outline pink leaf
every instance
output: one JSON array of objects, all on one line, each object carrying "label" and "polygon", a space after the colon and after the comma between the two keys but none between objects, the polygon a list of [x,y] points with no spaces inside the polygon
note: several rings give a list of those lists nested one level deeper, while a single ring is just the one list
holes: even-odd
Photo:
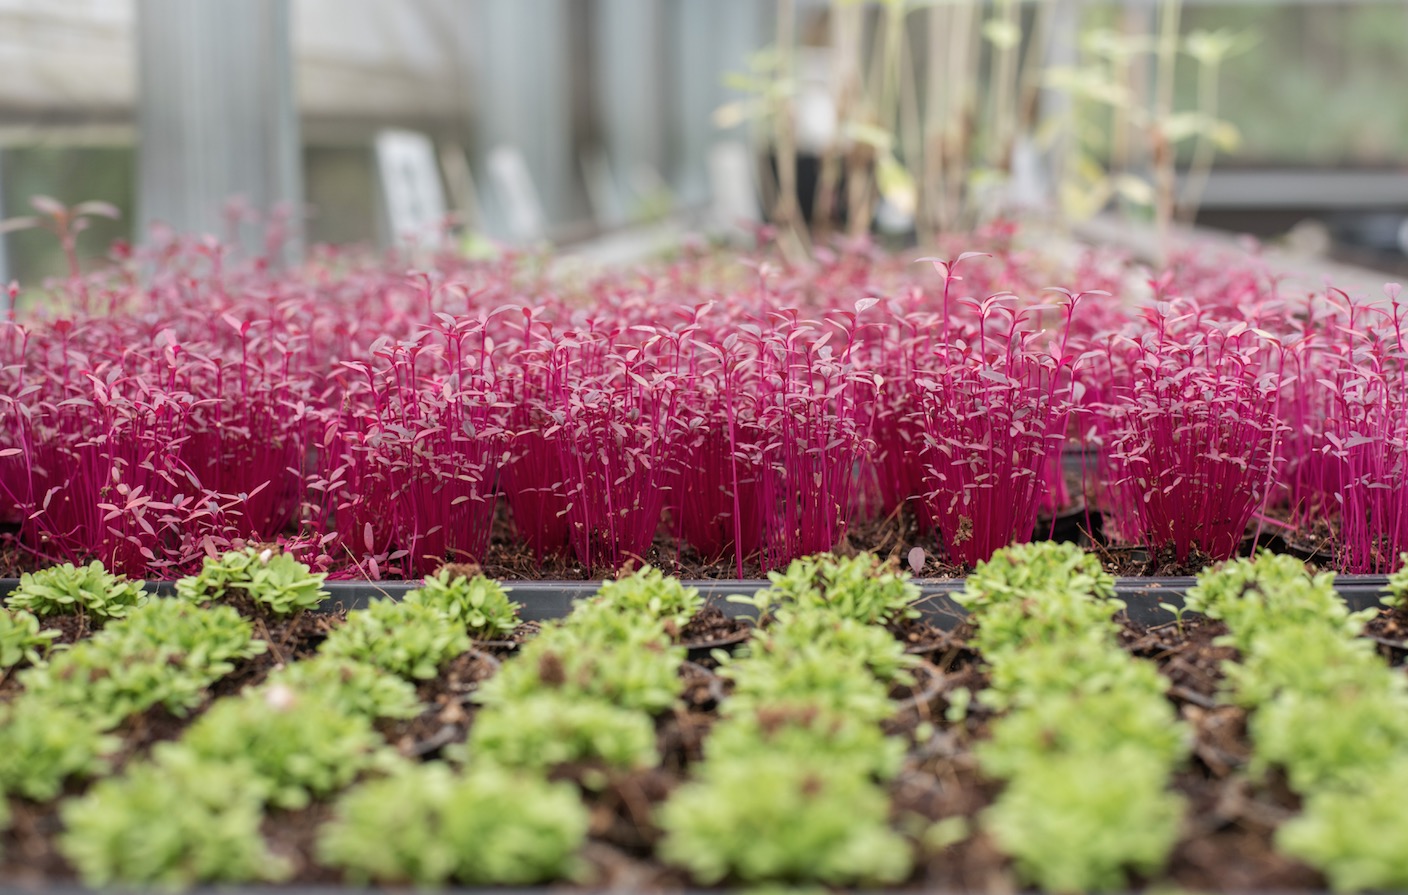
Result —
[{"label": "pink leaf", "polygon": [[78,204],[71,209],[72,215],[90,215],[103,217],[115,220],[120,218],[121,214],[118,208],[110,203],[96,200],[89,200]]},{"label": "pink leaf", "polygon": [[926,561],[926,555],[923,548],[917,546],[908,551],[907,561],[912,571],[917,574],[922,571]]},{"label": "pink leaf", "polygon": [[36,195],[30,199],[30,204],[37,212],[53,217],[67,216],[68,210],[61,202],[47,195]]}]

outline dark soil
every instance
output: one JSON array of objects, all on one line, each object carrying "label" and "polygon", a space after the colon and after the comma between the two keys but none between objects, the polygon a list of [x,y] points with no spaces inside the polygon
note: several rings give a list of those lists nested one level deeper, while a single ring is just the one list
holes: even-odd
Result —
[{"label": "dark soil", "polygon": [[1176,848],[1170,862],[1171,876],[1176,885],[1186,890],[1264,892],[1313,889],[1324,892],[1327,884],[1322,875],[1301,863],[1276,853],[1272,844],[1275,829],[1295,814],[1298,807],[1282,785],[1255,786],[1242,776],[1207,777],[1193,769],[1179,776],[1178,787],[1190,800],[1191,812],[1185,824],[1184,837]]},{"label": "dark soil", "polygon": [[340,872],[320,866],[316,858],[316,846],[318,831],[332,815],[332,806],[326,803],[317,803],[299,810],[269,809],[261,828],[272,854],[289,862],[295,877],[306,885],[336,884],[342,881]]},{"label": "dark soil", "polygon": [[488,653],[472,650],[455,659],[445,666],[437,678],[420,683],[416,693],[424,708],[421,715],[412,719],[380,722],[379,729],[404,757],[427,758],[441,757],[446,746],[465,741],[475,708],[473,695],[481,682],[493,676],[500,666],[499,660]]},{"label": "dark soil", "polygon": [[[962,566],[944,561],[936,533],[922,531],[911,512],[904,511],[882,518],[860,519],[850,526],[834,550],[844,556],[868,551],[887,559],[894,559],[909,569],[909,552],[916,546],[926,551],[923,564],[914,572],[918,578],[949,579],[962,576],[967,570]],[[505,505],[499,504],[487,557],[481,565],[486,575],[503,579],[528,580],[589,580],[614,574],[614,570],[587,569],[568,551],[539,559],[518,535]],[[673,535],[667,519],[646,554],[638,559],[686,580],[716,580],[740,578],[739,566],[731,555],[720,558],[706,557]],[[1039,539],[1054,534],[1055,539],[1091,543],[1085,530],[1088,522],[1083,513],[1055,521],[1040,518],[1035,531]],[[756,556],[743,560],[741,578],[764,579],[767,573]],[[1099,530],[1099,513],[1094,513],[1090,522]]]},{"label": "dark soil", "polygon": [[1376,643],[1379,651],[1392,665],[1399,666],[1408,662],[1408,610],[1403,608],[1393,609],[1386,608],[1368,622],[1363,631],[1364,636]]},{"label": "dark soil", "polygon": [[99,627],[91,617],[85,613],[72,615],[51,616],[40,619],[41,628],[46,630],[57,631],[58,635],[52,642],[56,645],[70,645],[86,637]]},{"label": "dark soil", "polygon": [[[1196,551],[1180,561],[1169,548],[1151,555],[1143,546],[1105,544],[1103,518],[1099,511],[1080,509],[1052,519],[1039,519],[1034,534],[1037,539],[1075,542],[1098,554],[1108,571],[1121,577],[1194,576],[1212,561],[1209,556]],[[896,561],[920,579],[941,580],[962,577],[968,570],[963,566],[945,561],[936,533],[921,531],[913,514],[905,510],[883,518],[861,519],[852,524],[834,549],[841,556],[867,552]],[[528,580],[590,580],[615,575],[615,570],[587,569],[569,551],[539,559],[518,536],[506,507],[500,503],[486,560],[481,564],[485,574],[503,579]],[[667,519],[644,556],[636,558],[681,578],[692,580],[723,580],[740,578],[739,568],[732,555],[718,558],[703,557],[692,547],[672,535]],[[1299,542],[1287,542],[1301,534],[1287,524],[1250,525],[1239,555],[1251,555],[1257,545],[1303,557],[1329,567],[1331,558],[1324,551],[1330,524],[1321,520],[1321,524],[1303,536],[1318,545],[1311,553]],[[742,562],[742,579],[765,579],[767,573],[756,556]],[[924,562],[915,570],[907,562],[914,546],[925,550]]]},{"label": "dark soil", "polygon": [[1099,556],[1106,571],[1118,577],[1152,577],[1194,576],[1212,563],[1211,557],[1197,549],[1190,551],[1188,556],[1180,560],[1171,545],[1152,554],[1143,546],[1108,546],[1096,544],[1090,548]]},{"label": "dark soil", "polygon": [[38,805],[22,799],[12,797],[9,801],[10,825],[8,829],[0,833],[0,885],[36,889],[60,880],[72,880],[74,876],[71,869],[55,847],[56,840],[62,831],[58,801]]},{"label": "dark soil", "polygon": [[[590,580],[614,576],[616,569],[587,569],[569,550],[539,558],[518,534],[504,503],[500,501],[486,558],[480,565],[486,575],[507,580]],[[660,528],[649,550],[636,560],[686,580],[763,579],[768,575],[756,556],[744,560],[740,577],[738,564],[731,554],[721,558],[704,557],[689,544],[675,537],[667,520]],[[913,519],[908,513],[881,519],[861,520],[852,525],[835,549],[838,554],[851,555],[864,551],[905,562],[912,547],[920,546],[933,556],[939,549],[933,535],[921,536]],[[950,578],[962,575],[965,571],[962,567],[930,560],[919,573],[923,577]]]},{"label": "dark soil", "polygon": [[504,659],[516,653],[522,644],[536,635],[540,627],[538,622],[521,622],[506,639],[482,640],[475,642],[476,648],[485,653],[498,659]]},{"label": "dark soil", "polygon": [[[942,580],[962,577],[968,568],[946,561],[937,533],[922,529],[908,508],[882,518],[862,518],[850,525],[833,551],[843,556],[866,552],[897,561],[919,579]],[[1098,510],[1079,507],[1051,517],[1038,517],[1033,539],[1074,542],[1098,554],[1109,572],[1124,577],[1194,575],[1209,563],[1209,556],[1196,553],[1180,561],[1165,550],[1151,556],[1143,546],[1107,544],[1103,514]],[[539,558],[517,532],[505,500],[497,503],[488,552],[477,567],[490,577],[505,580],[536,581],[590,581],[615,576],[617,569],[586,567],[567,548]],[[740,566],[730,553],[722,557],[706,557],[678,537],[667,515],[645,555],[628,559],[635,564],[648,564],[686,580],[766,579],[767,573],[758,556],[747,557]],[[1333,524],[1321,517],[1307,524],[1293,524],[1284,511],[1272,511],[1264,522],[1250,524],[1239,555],[1251,555],[1255,544],[1304,559],[1318,568],[1333,569]],[[17,546],[13,535],[0,534],[0,578],[12,577],[48,565]],[[909,566],[910,551],[917,546],[925,552],[917,569]]]},{"label": "dark soil", "polygon": [[1171,682],[1170,696],[1176,700],[1208,709],[1214,707],[1222,676],[1222,663],[1236,658],[1238,652],[1234,648],[1213,644],[1215,639],[1227,633],[1224,623],[1190,615],[1180,623],[1172,622],[1150,627],[1141,627],[1126,623],[1121,632],[1121,641],[1131,654],[1159,663],[1161,671]]},{"label": "dark soil", "polygon": [[1309,520],[1295,523],[1288,519],[1279,520],[1268,528],[1280,536],[1286,546],[1285,552],[1302,559],[1319,563],[1329,566],[1333,563],[1336,538],[1336,530],[1330,519],[1323,516],[1317,516]]},{"label": "dark soil", "polygon": [[[1137,886],[1223,891],[1325,890],[1325,879],[1307,867],[1274,852],[1275,829],[1298,812],[1300,804],[1278,775],[1254,779],[1247,770],[1250,753],[1244,711],[1219,701],[1223,662],[1237,658],[1234,649],[1213,642],[1226,631],[1220,623],[1192,616],[1150,628],[1123,621],[1120,638],[1129,653],[1157,664],[1170,683],[1169,698],[1194,733],[1192,758],[1172,783],[1190,805],[1183,834],[1162,874]],[[892,633],[922,660],[912,685],[892,690],[897,712],[886,725],[887,733],[917,739],[890,790],[897,824],[960,817],[973,821],[998,795],[1001,785],[981,777],[972,747],[986,736],[993,716],[975,702],[960,721],[947,720],[946,711],[957,689],[979,692],[988,684],[981,660],[968,644],[965,624],[947,632],[920,621],[896,625]],[[626,774],[588,765],[557,768],[554,775],[578,783],[591,816],[591,840],[584,854],[597,886],[643,889],[681,888],[689,881],[651,856],[660,831],[652,823],[653,810],[704,757],[707,738],[729,686],[706,662],[688,661],[680,668],[685,692],[675,710],[656,719],[660,766]],[[475,716],[474,691],[499,668],[493,650],[477,648],[450,663],[439,677],[417,686],[425,710],[417,718],[380,724],[381,733],[404,755],[429,759],[442,756],[447,745],[465,740]],[[0,884],[35,885],[72,881],[73,873],[55,849],[60,827],[56,806],[10,799],[12,825],[0,837]],[[1020,888],[1005,857],[971,823],[967,837],[920,862],[909,885],[929,890],[1013,892]],[[322,802],[298,811],[271,811],[263,824],[272,848],[295,867],[294,883],[336,884],[340,876],[316,864],[316,832],[329,816],[331,806]],[[343,615],[314,612],[289,621],[262,618],[263,628],[285,661],[310,655]],[[124,743],[118,765],[148,752],[155,742],[177,738],[197,713],[183,719],[155,708],[125,723],[117,732]],[[1408,615],[1385,609],[1366,630],[1396,663],[1408,657]],[[747,633],[747,626],[711,608],[679,633],[681,642]],[[211,691],[225,696],[261,681],[278,660],[273,651],[244,663]],[[66,796],[80,795],[84,784],[74,783]]]},{"label": "dark soil", "polygon": [[17,578],[26,571],[32,571],[37,567],[31,554],[22,550],[16,542],[15,535],[10,532],[0,533],[0,577]]},{"label": "dark soil", "polygon": [[245,687],[259,685],[276,667],[313,656],[328,634],[344,620],[346,613],[341,609],[306,611],[287,618],[275,617],[261,605],[241,595],[234,595],[219,602],[233,607],[252,624],[256,637],[268,645],[264,653],[241,662],[233,672],[211,688],[212,695],[218,697],[236,693]]},{"label": "dark soil", "polygon": [[729,651],[748,639],[753,630],[753,623],[748,619],[727,617],[717,605],[705,605],[686,626],[674,634],[675,641],[687,648],[689,658],[712,665],[712,652],[717,649]]},{"label": "dark soil", "polygon": [[929,656],[946,651],[955,643],[956,632],[945,630],[924,619],[908,619],[889,625],[891,633],[906,645],[906,652],[914,655]]}]

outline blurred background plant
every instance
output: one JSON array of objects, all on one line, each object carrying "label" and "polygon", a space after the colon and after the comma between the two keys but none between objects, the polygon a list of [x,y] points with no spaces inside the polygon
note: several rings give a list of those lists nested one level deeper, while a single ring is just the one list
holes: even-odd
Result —
[{"label": "blurred background plant", "polygon": [[[731,75],[727,83],[749,96],[718,108],[715,122],[727,125],[752,116],[758,140],[772,150],[771,219],[784,233],[784,246],[800,252],[809,232],[820,237],[840,227],[852,238],[868,234],[873,225],[931,244],[942,233],[968,230],[998,215],[1018,212],[1081,221],[1112,208],[1137,218],[1152,218],[1164,235],[1176,215],[1192,223],[1216,154],[1238,149],[1241,133],[1232,122],[1218,117],[1222,65],[1256,45],[1250,31],[1228,29],[1181,31],[1183,0],[1159,0],[1141,20],[1119,7],[1087,8],[1058,0],[879,0],[835,0],[817,12],[818,27],[800,37],[828,78],[798,72],[793,41],[798,32],[794,3],[783,0],[777,4],[776,43],[753,56],[748,73]],[[814,176],[799,184],[799,149]],[[1181,160],[1186,172],[1180,189],[1177,172]],[[1193,90],[1178,88],[1191,78]]]},{"label": "blurred background plant", "polygon": [[[787,251],[801,258],[836,234],[928,242],[999,212],[1041,213],[1071,221],[1114,210],[1132,219],[1212,225],[1398,271],[1408,266],[1408,114],[1395,89],[1408,78],[1408,5],[1393,0],[424,0],[10,0],[0,4],[0,52],[10,75],[0,87],[0,220],[30,215],[34,196],[51,196],[66,206],[99,199],[122,214],[95,218],[73,247],[85,270],[102,261],[113,241],[149,242],[152,224],[217,235],[261,250],[273,236],[290,262],[318,243],[424,247],[448,235],[481,255],[499,245],[553,245],[617,261],[677,244],[688,232],[735,240],[766,220],[780,224]],[[0,234],[0,281],[35,286],[71,271],[62,243],[36,229]]]}]

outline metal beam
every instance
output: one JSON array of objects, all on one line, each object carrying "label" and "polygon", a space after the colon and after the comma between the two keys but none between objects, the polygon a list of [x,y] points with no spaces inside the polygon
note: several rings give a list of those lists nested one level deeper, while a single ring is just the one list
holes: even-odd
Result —
[{"label": "metal beam", "polygon": [[[226,234],[226,202],[237,197],[265,217],[279,210],[293,213],[288,240],[282,245],[283,261],[294,261],[301,252],[301,175],[299,131],[294,92],[289,0],[137,0],[139,166],[137,231],[144,234],[153,223],[164,223],[181,232]],[[236,235],[247,251],[262,251],[264,228],[246,222]]]},{"label": "metal beam", "polygon": [[473,82],[475,107],[479,111],[476,130],[476,160],[486,171],[484,197],[485,227],[493,237],[522,240],[511,224],[515,214],[513,193],[496,173],[503,159],[521,159],[513,167],[531,176],[532,190],[541,200],[548,237],[565,223],[580,221],[587,213],[573,149],[571,76],[572,34],[569,25],[569,0],[477,0],[473,8],[477,27],[477,56]]},{"label": "metal beam", "polygon": [[1320,168],[1280,169],[1269,168],[1248,170],[1226,169],[1212,171],[1200,205],[1203,209],[1242,208],[1272,209],[1279,208],[1382,208],[1398,210],[1408,206],[1408,170],[1337,170]]},{"label": "metal beam", "polygon": [[664,34],[662,4],[656,0],[600,0],[592,24],[596,64],[594,73],[595,107],[600,118],[607,165],[615,192],[603,223],[618,224],[633,219],[643,192],[661,185],[665,160]]},{"label": "metal beam", "polygon": [[[0,234],[0,313],[8,313],[11,309],[10,300],[7,286],[10,282],[9,261],[7,238],[4,234]],[[0,145],[0,219],[5,218],[5,205],[4,148]]]},{"label": "metal beam", "polygon": [[746,126],[740,125],[723,131],[714,124],[713,112],[726,102],[743,98],[723,85],[725,73],[746,71],[750,57],[770,39],[771,5],[749,0],[677,0],[673,41],[676,50],[672,63],[676,68],[672,105],[673,144],[676,148],[673,181],[682,204],[689,205],[707,202],[710,195],[708,160],[711,146],[722,141],[747,141]]}]

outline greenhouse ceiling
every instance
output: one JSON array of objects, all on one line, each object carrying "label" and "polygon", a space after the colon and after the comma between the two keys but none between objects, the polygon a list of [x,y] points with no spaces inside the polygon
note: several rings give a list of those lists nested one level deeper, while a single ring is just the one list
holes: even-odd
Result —
[{"label": "greenhouse ceiling", "polygon": [[[391,118],[427,122],[463,119],[467,95],[445,85],[464,84],[470,29],[455,0],[295,0],[292,7],[299,110],[305,120],[344,121]],[[0,82],[0,121],[10,134],[42,126],[95,132],[130,127],[136,98],[136,69],[134,62],[136,0],[67,0],[61,4],[39,0],[0,0],[0,66],[7,74]]]}]

